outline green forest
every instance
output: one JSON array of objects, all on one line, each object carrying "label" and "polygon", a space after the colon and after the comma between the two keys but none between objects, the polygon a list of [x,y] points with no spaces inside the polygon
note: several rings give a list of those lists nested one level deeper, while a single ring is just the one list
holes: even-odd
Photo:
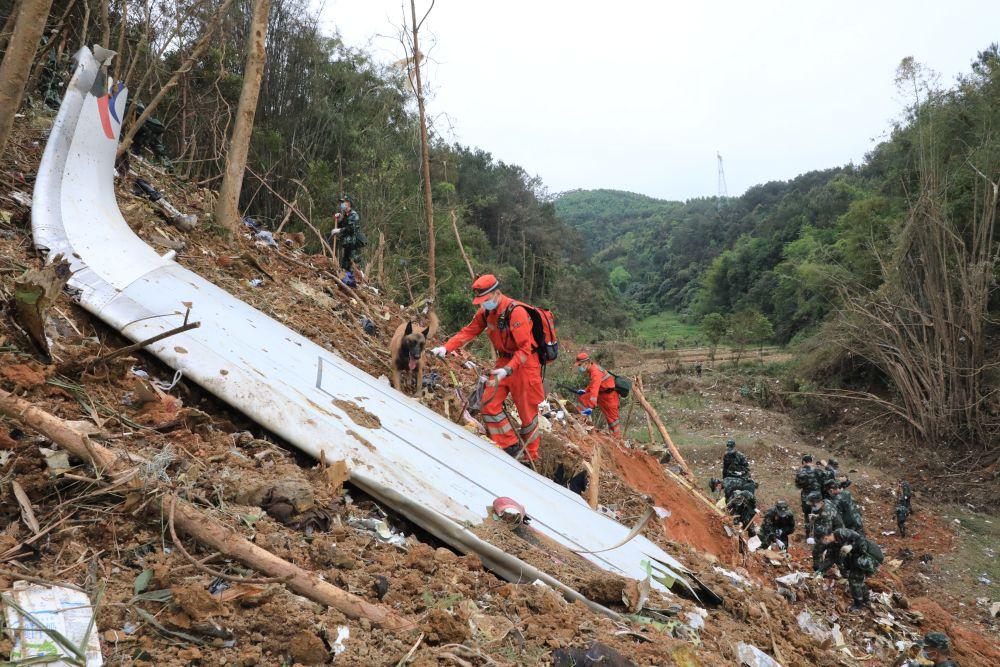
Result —
[{"label": "green forest", "polygon": [[556,201],[556,213],[584,237],[591,259],[608,270],[614,288],[640,317],[675,310],[693,325],[712,312],[728,316],[747,310],[764,314],[772,324],[775,342],[783,343],[815,333],[841,306],[844,290],[877,289],[882,283],[884,265],[910,241],[903,233],[914,202],[920,196],[921,172],[933,166],[944,206],[955,216],[970,217],[985,184],[975,170],[996,176],[1000,160],[1000,62],[996,44],[977,55],[969,71],[951,88],[937,89],[929,83],[919,65],[907,59],[900,67],[898,86],[913,104],[893,128],[888,139],[873,149],[862,164],[810,172],[785,182],[770,182],[752,187],[741,196],[726,199],[702,198],[681,202],[660,200],[633,193],[608,190],[578,190],[561,194]]}]

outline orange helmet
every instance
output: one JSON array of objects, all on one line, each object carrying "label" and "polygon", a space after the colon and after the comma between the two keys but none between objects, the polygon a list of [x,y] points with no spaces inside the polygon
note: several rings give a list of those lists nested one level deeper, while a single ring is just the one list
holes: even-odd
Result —
[{"label": "orange helmet", "polygon": [[488,300],[490,294],[497,291],[500,285],[499,281],[494,274],[486,274],[481,276],[474,281],[472,286],[473,292],[473,304],[478,305]]},{"label": "orange helmet", "polygon": [[578,365],[586,362],[590,362],[591,360],[589,356],[586,352],[582,352],[577,355],[576,360],[576,364]]}]

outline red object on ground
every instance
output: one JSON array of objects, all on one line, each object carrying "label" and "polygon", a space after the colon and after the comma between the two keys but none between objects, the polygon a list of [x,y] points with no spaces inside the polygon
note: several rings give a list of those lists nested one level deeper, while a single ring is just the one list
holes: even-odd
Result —
[{"label": "red object on ground", "polygon": [[504,520],[519,523],[523,520],[526,515],[525,507],[511,498],[507,497],[499,497],[494,500],[492,507],[495,514]]}]

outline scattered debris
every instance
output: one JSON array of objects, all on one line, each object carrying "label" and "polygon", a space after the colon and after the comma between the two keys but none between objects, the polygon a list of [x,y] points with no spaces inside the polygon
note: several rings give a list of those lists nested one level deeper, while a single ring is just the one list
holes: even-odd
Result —
[{"label": "scattered debris", "polygon": [[58,667],[70,664],[84,664],[88,667],[100,667],[103,663],[100,641],[95,628],[95,608],[86,593],[80,590],[59,586],[47,586],[15,580],[9,594],[2,594],[2,603],[8,631],[14,644],[10,656],[12,662],[25,661],[21,664],[39,664],[41,656],[64,656],[77,662],[69,663],[62,660],[44,662]]},{"label": "scattered debris", "polygon": [[780,663],[776,661],[768,655],[756,647],[740,641],[737,648],[737,656],[740,660],[740,664],[750,667],[781,667]]},{"label": "scattered debris", "polygon": [[52,261],[40,269],[30,269],[17,279],[14,284],[13,311],[14,320],[26,333],[47,359],[50,355],[49,338],[46,332],[48,309],[54,304],[70,277],[70,264],[61,255],[57,255]]}]

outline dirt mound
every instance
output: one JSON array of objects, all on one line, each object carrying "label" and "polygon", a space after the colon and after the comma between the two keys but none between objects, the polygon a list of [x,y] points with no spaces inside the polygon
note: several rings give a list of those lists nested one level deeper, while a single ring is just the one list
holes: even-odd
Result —
[{"label": "dirt mound", "polygon": [[663,528],[669,540],[690,545],[698,550],[710,553],[725,562],[735,563],[739,557],[738,543],[734,538],[728,537],[723,527],[726,521],[710,504],[708,500],[699,496],[676,479],[669,477],[659,462],[653,456],[641,451],[613,446],[605,448],[618,474],[629,486],[651,497],[654,504],[669,511],[670,515],[662,520]]},{"label": "dirt mound", "polygon": [[925,597],[910,600],[910,609],[919,612],[925,617],[921,628],[926,632],[937,631],[946,633],[952,642],[954,656],[960,664],[981,665],[1000,665],[1000,644],[985,637],[971,630],[959,622],[935,601]]}]

